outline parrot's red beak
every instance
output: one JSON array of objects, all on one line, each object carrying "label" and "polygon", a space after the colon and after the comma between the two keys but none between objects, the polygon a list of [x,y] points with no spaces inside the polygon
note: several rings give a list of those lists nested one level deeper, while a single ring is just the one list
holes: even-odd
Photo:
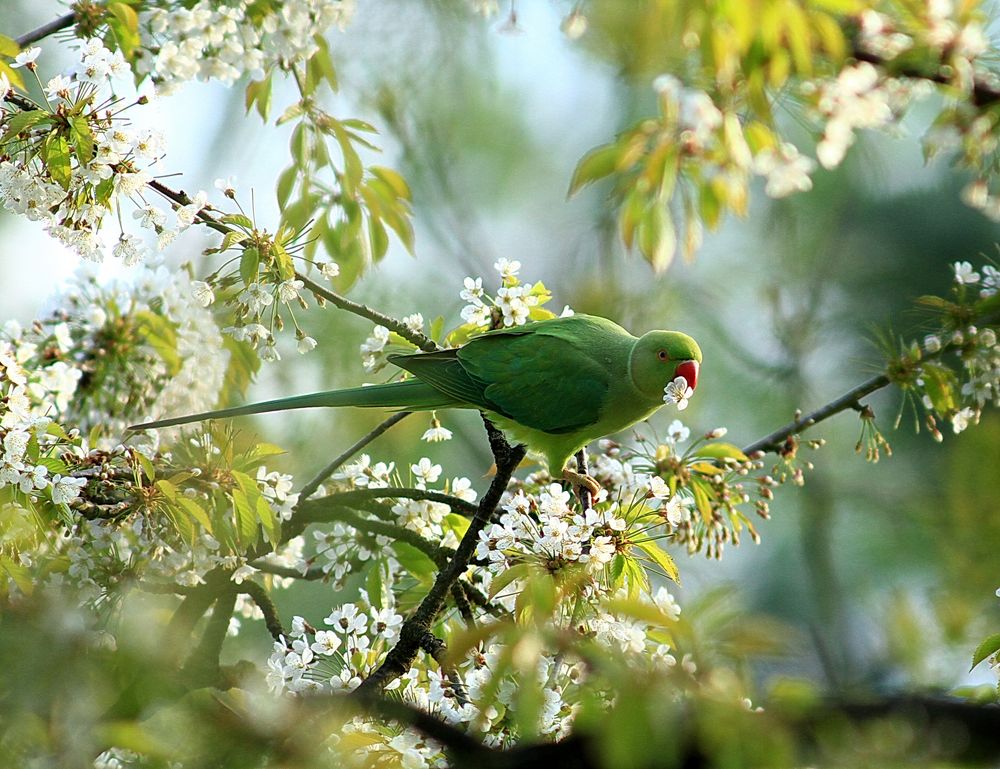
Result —
[{"label": "parrot's red beak", "polygon": [[688,385],[692,390],[696,388],[697,384],[699,369],[699,363],[693,360],[689,360],[680,363],[676,368],[675,373],[675,377],[684,377]]}]

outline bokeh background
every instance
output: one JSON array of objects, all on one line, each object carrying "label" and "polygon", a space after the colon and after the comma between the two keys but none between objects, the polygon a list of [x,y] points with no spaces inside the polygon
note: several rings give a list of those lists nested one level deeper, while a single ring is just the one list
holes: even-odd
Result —
[{"label": "bokeh background", "polygon": [[[340,117],[362,117],[381,129],[382,163],[401,169],[415,192],[416,257],[394,243],[387,258],[356,285],[350,295],[398,317],[415,312],[457,323],[462,279],[468,274],[496,286],[493,264],[500,257],[520,260],[524,280],[542,280],[556,294],[551,307],[605,315],[639,334],[651,328],[679,328],[697,337],[705,353],[702,383],[684,418],[694,433],[725,425],[733,442],[743,446],[790,420],[796,409],[818,407],[878,370],[880,335],[922,338],[926,330],[912,304],[918,295],[948,291],[952,261],[996,258],[999,228],[958,201],[963,182],[941,161],[925,166],[919,141],[934,110],[916,104],[898,136],[863,135],[837,172],[816,172],[813,192],[775,203],[756,188],[747,220],[729,220],[687,264],[678,259],[664,275],[654,275],[640,258],[622,252],[602,186],[566,200],[569,178],[580,155],[654,109],[651,77],[671,64],[645,60],[642,32],[623,28],[619,45],[595,46],[559,31],[568,3],[518,3],[516,25],[505,13],[483,20],[463,2],[360,2],[354,23],[330,38],[343,90],[327,107]],[[967,671],[973,647],[1000,624],[1000,558],[1000,418],[989,412],[978,427],[937,445],[924,430],[916,436],[910,414],[892,431],[900,405],[896,393],[880,393],[870,400],[894,452],[873,465],[854,452],[862,425],[847,412],[808,433],[827,439],[803,488],[781,488],[759,546],[746,542],[717,562],[677,554],[684,584],[676,590],[683,607],[739,629],[780,628],[780,651],[757,668],[765,683],[777,674],[805,675],[836,687],[948,686],[992,680],[987,670]],[[134,115],[166,133],[171,184],[189,191],[212,188],[214,178],[234,176],[243,202],[253,193],[258,221],[277,222],[273,180],[288,161],[286,131],[244,116],[242,89],[194,83]],[[305,314],[305,327],[322,345],[306,357],[286,348],[282,362],[265,366],[250,399],[358,384],[366,379],[357,350],[371,325],[333,309]],[[0,318],[27,321],[45,309],[48,296],[76,270],[78,261],[30,223],[0,213]],[[240,423],[288,449],[280,468],[305,480],[381,418],[375,413],[331,410],[270,415]],[[476,415],[448,414],[443,421],[456,437],[443,445],[419,442],[428,420],[415,416],[371,446],[372,455],[405,466],[425,455],[483,488],[490,459]],[[62,10],[52,2],[1,0],[0,29],[14,36],[46,22]],[[307,585],[287,595],[281,612],[325,616],[331,602],[328,585]],[[203,275],[215,268],[199,254],[211,241],[192,229],[169,252],[172,263],[191,259]],[[40,66],[54,74],[63,64],[56,46],[47,45]],[[278,115],[293,93],[278,89],[274,101]],[[655,418],[661,430],[677,414],[664,412]],[[128,273],[110,263],[101,269],[109,277]],[[791,100],[783,120],[799,119]]]}]

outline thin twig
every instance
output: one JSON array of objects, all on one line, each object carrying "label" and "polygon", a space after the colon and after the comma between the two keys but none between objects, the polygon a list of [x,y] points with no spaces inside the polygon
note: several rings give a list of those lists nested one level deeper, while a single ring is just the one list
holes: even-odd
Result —
[{"label": "thin twig", "polygon": [[412,413],[407,411],[398,412],[382,422],[334,459],[303,487],[299,494],[299,499],[303,501],[311,497],[323,482],[355,454],[392,427]]},{"label": "thin twig", "polygon": [[[577,472],[585,476],[589,475],[589,470],[586,446],[575,455],[577,464]],[[587,487],[580,485],[575,490],[582,506],[585,511],[592,506],[592,495]]]},{"label": "thin twig", "polygon": [[343,296],[321,286],[303,274],[296,271],[296,278],[302,281],[306,288],[339,308],[365,318],[385,327],[412,343],[424,352],[433,352],[441,349],[433,340],[419,332],[415,331],[399,320],[375,310],[363,304],[354,302]]},{"label": "thin twig", "polygon": [[16,42],[21,49],[28,46],[54,33],[70,27],[75,23],[76,17],[74,13],[68,13],[40,27],[17,38]]},{"label": "thin twig", "polygon": [[788,438],[798,434],[821,421],[845,410],[856,408],[860,399],[889,385],[892,380],[885,374],[880,374],[865,381],[833,401],[779,429],[747,446],[742,451],[748,455],[760,451],[774,451],[780,449]]}]

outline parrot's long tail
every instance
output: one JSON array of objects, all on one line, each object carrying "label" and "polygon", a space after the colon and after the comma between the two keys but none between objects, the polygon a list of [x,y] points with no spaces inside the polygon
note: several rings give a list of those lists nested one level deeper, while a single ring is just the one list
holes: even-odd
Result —
[{"label": "parrot's long tail", "polygon": [[173,426],[212,419],[233,417],[261,413],[313,407],[338,407],[343,406],[397,408],[407,410],[426,410],[459,405],[456,401],[428,384],[417,379],[385,384],[320,392],[266,401],[242,406],[159,420],[131,426],[127,429],[132,431]]}]

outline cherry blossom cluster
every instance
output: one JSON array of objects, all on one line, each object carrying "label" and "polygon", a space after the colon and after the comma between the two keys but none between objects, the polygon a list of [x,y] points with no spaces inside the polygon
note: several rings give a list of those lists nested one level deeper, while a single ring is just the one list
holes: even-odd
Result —
[{"label": "cherry blossom cluster", "polygon": [[988,50],[989,44],[983,25],[983,19],[978,16],[973,4],[963,3],[957,7],[953,0],[926,0],[915,13],[900,17],[896,20],[873,9],[864,10],[859,17],[859,31],[857,42],[860,49],[889,62],[916,48],[926,48],[949,67],[953,84],[968,93],[974,83],[974,62]]},{"label": "cherry blossom cluster", "polygon": [[[148,496],[153,480],[139,484],[140,466],[150,466],[157,438],[136,438],[130,448],[120,443],[124,427],[144,415],[203,410],[212,406],[222,385],[227,359],[218,330],[207,312],[192,300],[186,272],[144,267],[125,280],[99,285],[86,268],[55,302],[60,309],[26,327],[10,321],[0,329],[0,501],[28,522],[35,511],[57,516],[61,525],[42,531],[10,522],[11,537],[0,538],[0,552],[19,559],[62,559],[69,568],[52,571],[49,580],[70,582],[95,601],[136,570],[190,584],[199,583],[207,571],[221,565],[232,567],[241,579],[256,571],[233,560],[235,556],[198,523],[179,524],[178,511],[165,515],[166,500]],[[256,487],[277,520],[287,519],[298,497],[291,490],[291,477],[257,466]],[[179,473],[198,477],[196,457],[219,457],[219,449],[203,437],[174,446],[174,455],[193,458]],[[301,541],[288,543],[272,559],[272,563],[297,566]],[[219,489],[211,484],[200,494],[192,490],[188,502],[212,509]]]},{"label": "cherry blossom cluster", "polygon": [[244,0],[223,4],[202,0],[196,4],[164,2],[140,15],[141,25],[149,37],[137,58],[136,69],[140,75],[149,75],[163,92],[167,93],[192,80],[217,80],[229,86],[245,74],[258,77],[274,66],[289,68],[293,62],[307,60],[319,49],[315,39],[334,26],[344,28],[354,14],[355,0],[299,0],[270,4],[255,3]]},{"label": "cherry blossom cluster", "polygon": [[[339,487],[350,490],[402,487],[436,491],[470,503],[478,497],[468,477],[455,477],[441,483],[442,467],[425,457],[410,465],[407,483],[403,479],[394,462],[373,462],[369,454],[362,454],[357,460],[347,465],[332,477],[335,484],[326,489],[328,493]],[[392,542],[388,536],[363,532],[345,523],[335,523],[331,528],[313,531],[315,554],[305,562],[307,568],[315,564],[337,585],[341,585],[348,574],[365,567],[374,559],[384,559],[388,573],[398,573],[400,564],[391,548]],[[447,504],[429,499],[387,498],[392,520],[401,527],[415,532],[438,545],[453,548],[458,545],[458,531],[450,518],[451,510]]]},{"label": "cherry blossom cluster", "polygon": [[[965,321],[949,323],[946,331],[926,336],[921,346],[914,345],[907,354],[920,371],[915,381],[915,388],[927,413],[927,424],[936,440],[943,440],[935,416],[949,421],[954,434],[962,433],[968,426],[978,423],[987,405],[1000,403],[1000,348],[995,327],[988,326],[978,327]],[[1000,270],[990,264],[985,264],[977,272],[969,261],[953,263],[954,281],[953,292],[958,304],[987,302],[1000,291]],[[959,366],[947,370],[933,360],[923,360],[928,356],[936,356],[953,349],[959,357]],[[959,382],[951,384],[956,372],[959,376]]]},{"label": "cherry blossom cluster", "polygon": [[[660,128],[679,149],[681,164],[697,164],[706,178],[715,178],[720,186],[726,188],[726,197],[733,201],[745,200],[751,175],[758,175],[766,180],[765,192],[771,197],[782,198],[795,192],[810,190],[812,185],[809,175],[815,168],[815,162],[801,154],[793,144],[775,140],[753,151],[747,139],[746,128],[734,112],[722,112],[707,92],[687,87],[674,75],[661,75],[655,80],[654,87],[659,97],[663,122]],[[694,246],[701,241],[699,229]],[[661,134],[656,141],[662,141],[668,137]]]},{"label": "cherry blossom cluster", "polygon": [[857,129],[884,129],[896,125],[915,98],[929,95],[934,89],[925,81],[905,80],[886,76],[869,62],[862,61],[841,69],[836,78],[818,83],[811,81],[804,84],[803,89],[807,95],[815,94],[814,108],[823,127],[822,135],[816,147],[817,158],[824,168],[831,169],[839,165],[855,139]]},{"label": "cherry blossom cluster", "polygon": [[[509,327],[522,325],[530,320],[539,320],[536,308],[541,307],[552,297],[542,283],[522,283],[518,276],[522,266],[519,261],[501,258],[493,265],[501,277],[501,285],[493,296],[486,294],[482,284],[482,278],[466,278],[460,296],[467,303],[460,313],[465,322],[475,329]],[[561,314],[570,316],[572,312],[567,306]],[[545,317],[551,317],[551,313],[546,312]]]},{"label": "cherry blossom cluster", "polygon": [[[196,210],[177,209],[174,220],[168,227],[166,211],[148,202],[146,186],[152,179],[150,170],[163,153],[163,139],[155,129],[134,129],[123,116],[125,109],[148,102],[149,96],[139,96],[126,106],[114,93],[129,88],[130,71],[120,52],[111,52],[96,38],[84,42],[77,62],[66,73],[51,78],[44,87],[45,101],[27,110],[23,99],[17,106],[0,98],[0,128],[9,134],[0,149],[0,201],[5,209],[43,224],[49,233],[89,261],[102,261],[108,248],[105,223],[112,219],[118,226],[109,251],[129,266],[143,260],[148,249],[139,235],[125,231],[125,223],[135,220],[139,227],[155,231],[157,249],[162,249],[181,231],[192,223]],[[31,55],[27,65],[36,77],[38,48],[22,53]],[[135,207],[126,213],[121,206],[123,199],[132,201]],[[69,120],[68,132],[60,126]]]}]

